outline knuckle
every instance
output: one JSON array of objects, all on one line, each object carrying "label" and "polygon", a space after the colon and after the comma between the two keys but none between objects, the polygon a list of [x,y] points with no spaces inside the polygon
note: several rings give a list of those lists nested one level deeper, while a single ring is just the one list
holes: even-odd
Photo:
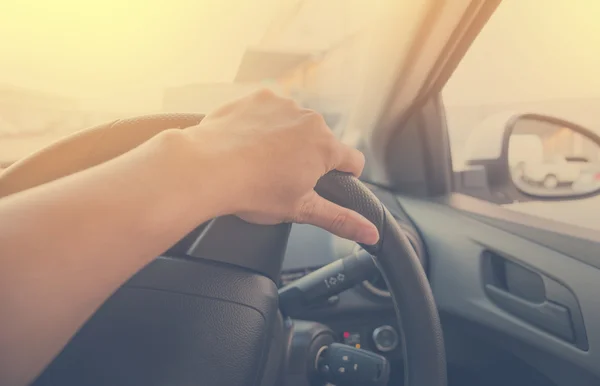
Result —
[{"label": "knuckle", "polygon": [[319,113],[313,110],[308,110],[308,108],[305,114],[306,118],[306,119],[313,128],[318,129],[328,129],[327,125],[323,116]]},{"label": "knuckle", "polygon": [[343,213],[337,213],[333,218],[331,222],[330,226],[333,231],[341,231],[345,226],[349,217],[346,214],[342,212]]},{"label": "knuckle", "polygon": [[364,166],[366,159],[365,154],[361,151],[357,149],[354,149],[356,153],[358,158]]},{"label": "knuckle", "polygon": [[[323,144],[323,151],[329,161],[328,163],[334,163],[334,164],[338,162],[339,154],[337,144],[332,140],[326,140]],[[331,165],[329,166],[333,166],[335,165]]]},{"label": "knuckle", "polygon": [[299,223],[303,223],[308,221],[311,217],[313,217],[316,211],[316,205],[314,201],[312,200],[305,200],[300,206],[296,216],[295,215],[295,220]]},{"label": "knuckle", "polygon": [[276,97],[276,95],[274,91],[270,89],[265,87],[266,88],[262,88],[255,92],[255,97],[260,100],[268,99]]},{"label": "knuckle", "polygon": [[315,162],[315,167],[319,167],[322,173],[326,173],[334,169],[338,162],[339,155],[337,154],[339,153],[336,146],[335,141],[330,140],[326,139],[319,139],[312,143],[312,156]]},{"label": "knuckle", "polygon": [[332,136],[325,136],[325,137],[321,139],[321,147],[323,152],[331,158],[333,159],[337,159],[339,155],[339,148],[340,146],[336,139]]},{"label": "knuckle", "polygon": [[294,110],[300,110],[300,107],[296,100],[292,98],[284,98],[284,99],[286,106]]},{"label": "knuckle", "polygon": [[353,151],[353,152],[355,155],[357,165],[361,170],[365,167],[366,159],[364,153],[358,150]]}]

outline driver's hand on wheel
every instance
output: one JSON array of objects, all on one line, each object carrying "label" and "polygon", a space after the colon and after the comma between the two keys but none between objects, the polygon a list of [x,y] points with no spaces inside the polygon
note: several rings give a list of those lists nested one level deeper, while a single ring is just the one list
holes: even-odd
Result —
[{"label": "driver's hand on wheel", "polygon": [[249,222],[264,224],[292,222],[313,224],[342,237],[366,244],[375,244],[379,237],[376,227],[364,217],[355,212],[335,204],[319,196],[314,190],[317,180],[331,170],[335,169],[359,176],[364,168],[364,157],[362,153],[339,142],[335,137],[321,115],[311,110],[302,108],[292,100],[280,97],[268,90],[262,90],[223,106],[205,117],[199,125],[185,130],[186,134],[195,142],[208,163],[218,172],[220,182],[224,186],[222,199],[223,213],[232,213]]},{"label": "driver's hand on wheel", "polygon": [[316,225],[340,236],[367,244],[377,243],[378,235],[375,226],[358,214],[327,201],[316,194],[314,188],[319,178],[334,169],[360,175],[365,161],[361,153],[338,142],[320,115],[267,91],[261,91],[221,107],[205,118],[199,125],[182,130],[166,130],[128,152],[95,166],[0,199],[0,250],[0,315],[4,315],[0,338],[0,384],[24,385],[30,383],[63,347],[73,335],[110,295],[134,274],[200,224],[220,215],[235,214],[250,222],[269,224],[291,221]]}]

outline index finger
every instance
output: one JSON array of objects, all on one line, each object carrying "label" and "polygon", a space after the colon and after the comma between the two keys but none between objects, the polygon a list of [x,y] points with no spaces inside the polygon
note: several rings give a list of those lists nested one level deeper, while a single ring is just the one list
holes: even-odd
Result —
[{"label": "index finger", "polygon": [[350,173],[357,177],[360,176],[364,168],[365,162],[365,158],[362,152],[356,149],[344,144],[340,143],[339,156],[338,161],[334,168],[339,171],[346,172]]}]

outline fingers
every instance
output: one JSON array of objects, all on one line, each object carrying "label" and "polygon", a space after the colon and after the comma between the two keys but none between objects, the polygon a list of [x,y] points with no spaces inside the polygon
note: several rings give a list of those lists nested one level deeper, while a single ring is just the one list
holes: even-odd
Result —
[{"label": "fingers", "polygon": [[325,145],[322,149],[324,152],[323,156],[327,161],[328,172],[334,169],[344,172],[350,173],[357,177],[361,175],[365,164],[365,156],[358,150],[340,142],[333,134],[331,130],[327,125],[322,115],[308,109],[302,109],[307,124],[317,129],[316,137],[322,138]]},{"label": "fingers", "polygon": [[320,227],[338,236],[368,245],[372,245],[377,243],[379,236],[377,229],[371,222],[359,214],[346,208],[344,208],[323,198],[313,191],[306,198],[299,213],[294,220],[296,222],[310,224]]},{"label": "fingers", "polygon": [[357,177],[360,176],[364,168],[365,162],[365,158],[363,154],[358,150],[348,146],[340,143],[339,160],[334,168],[340,171],[350,173]]}]

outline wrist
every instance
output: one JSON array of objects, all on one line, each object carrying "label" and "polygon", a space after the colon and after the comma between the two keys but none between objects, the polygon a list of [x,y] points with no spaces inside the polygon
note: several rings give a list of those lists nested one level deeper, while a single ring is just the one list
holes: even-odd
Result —
[{"label": "wrist", "polygon": [[200,223],[218,216],[234,213],[235,196],[233,186],[227,182],[231,180],[227,171],[229,161],[211,149],[210,138],[192,138],[183,130],[174,129],[162,132],[149,141],[147,151],[155,161],[150,163],[155,172],[157,183],[169,190],[170,199],[178,201],[187,216],[192,216]]}]

